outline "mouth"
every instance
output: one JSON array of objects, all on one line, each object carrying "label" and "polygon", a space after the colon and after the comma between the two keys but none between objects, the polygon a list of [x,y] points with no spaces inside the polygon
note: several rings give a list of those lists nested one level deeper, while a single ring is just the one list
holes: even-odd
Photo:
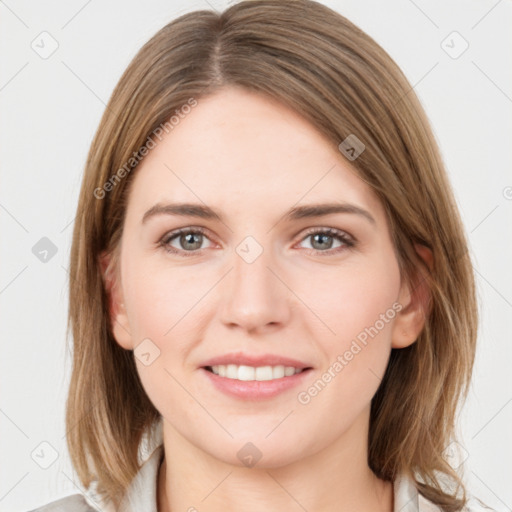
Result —
[{"label": "mouth", "polygon": [[299,368],[291,366],[269,366],[255,367],[231,364],[223,365],[204,366],[200,368],[202,374],[210,386],[231,398],[255,401],[270,399],[300,386],[304,387],[314,369],[310,367]]}]

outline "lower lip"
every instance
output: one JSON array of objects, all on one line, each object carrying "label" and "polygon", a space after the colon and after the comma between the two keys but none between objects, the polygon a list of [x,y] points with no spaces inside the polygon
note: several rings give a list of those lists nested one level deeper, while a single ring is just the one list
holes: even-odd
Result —
[{"label": "lower lip", "polygon": [[206,375],[217,389],[233,397],[249,399],[260,399],[271,398],[300,384],[309,375],[312,370],[311,368],[303,371],[292,376],[264,381],[245,381],[218,376],[202,367],[200,370]]}]

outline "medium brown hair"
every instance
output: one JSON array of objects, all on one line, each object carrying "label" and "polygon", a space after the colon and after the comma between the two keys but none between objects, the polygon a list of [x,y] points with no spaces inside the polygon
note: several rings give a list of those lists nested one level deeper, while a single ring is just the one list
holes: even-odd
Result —
[{"label": "medium brown hair", "polygon": [[[402,277],[417,286],[419,274],[428,284],[431,295],[426,324],[416,342],[406,348],[392,350],[386,373],[372,401],[368,445],[368,465],[378,477],[392,482],[400,471],[414,478],[420,493],[448,512],[460,510],[466,502],[466,493],[461,478],[443,457],[443,451],[455,437],[457,409],[467,395],[474,358],[477,329],[477,308],[473,273],[464,230],[436,141],[420,102],[397,64],[373,39],[340,14],[314,1],[253,0],[235,4],[220,14],[204,10],[184,14],[165,26],[140,49],[115,87],[89,151],[74,226],[70,266],[69,322],[74,342],[72,373],[66,412],[67,442],[73,464],[84,487],[94,482],[99,493],[117,504],[140,466],[139,451],[145,434],[161,417],[140,384],[132,352],[122,349],[113,338],[109,313],[109,298],[99,260],[103,251],[113,255],[108,272],[118,272],[118,256],[129,187],[136,169],[136,161],[125,167],[153,133],[193,98],[196,102],[230,84],[277,99],[303,116],[337,146],[353,133],[366,148],[350,165],[378,196],[385,208]],[[429,270],[413,248],[418,243],[431,249],[435,265]]]}]

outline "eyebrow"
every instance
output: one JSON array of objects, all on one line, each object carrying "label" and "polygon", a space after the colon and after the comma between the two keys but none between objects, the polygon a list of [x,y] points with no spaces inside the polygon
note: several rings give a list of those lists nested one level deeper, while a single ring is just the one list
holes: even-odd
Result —
[{"label": "eyebrow", "polygon": [[[377,225],[374,217],[366,210],[358,206],[347,203],[325,203],[321,204],[314,204],[294,207],[285,213],[284,217],[287,221],[319,217],[337,213],[353,214],[358,215],[364,218],[372,224]],[[144,213],[142,220],[143,224],[150,218],[159,215],[169,215],[193,217],[224,222],[222,214],[209,206],[191,203],[183,203],[165,204],[157,203]]]}]

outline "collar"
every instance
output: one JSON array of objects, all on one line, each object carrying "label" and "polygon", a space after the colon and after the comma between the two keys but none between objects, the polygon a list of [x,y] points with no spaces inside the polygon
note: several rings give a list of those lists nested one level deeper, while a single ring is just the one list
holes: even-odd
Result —
[{"label": "collar", "polygon": [[[154,450],[149,457],[142,465],[129,487],[118,510],[116,511],[111,504],[100,504],[99,510],[97,502],[86,499],[90,505],[102,512],[137,512],[141,511],[150,512],[157,512],[157,487],[158,471],[164,455],[163,444],[159,444]],[[413,480],[405,474],[400,474],[393,483],[394,497],[394,512],[437,512],[442,510],[419,494]]]}]

